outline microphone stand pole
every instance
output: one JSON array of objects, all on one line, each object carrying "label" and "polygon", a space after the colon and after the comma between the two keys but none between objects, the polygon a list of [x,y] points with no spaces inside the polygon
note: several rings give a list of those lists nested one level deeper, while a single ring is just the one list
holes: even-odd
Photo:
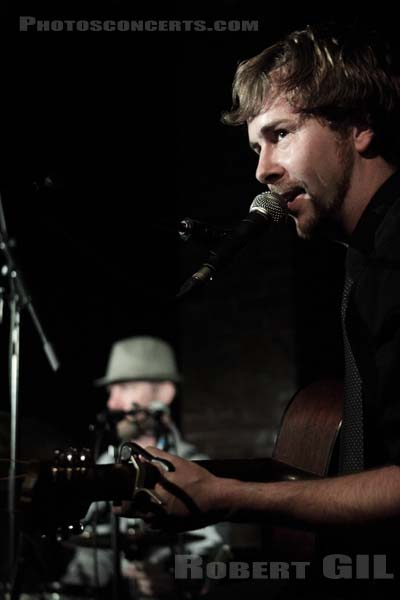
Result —
[{"label": "microphone stand pole", "polygon": [[121,561],[121,551],[119,521],[119,517],[111,512],[111,540],[112,554],[113,566],[112,589],[112,600],[119,600],[122,596],[122,584]]},{"label": "microphone stand pole", "polygon": [[16,505],[15,489],[17,457],[18,401],[19,377],[19,361],[20,355],[19,351],[20,333],[20,307],[13,280],[10,277],[10,319],[9,368],[10,404],[11,415],[10,422],[10,456],[9,477],[8,500],[9,530],[9,567],[10,595],[13,599],[17,591],[15,588],[17,572],[16,551],[16,538],[17,534],[15,509]]},{"label": "microphone stand pole", "polygon": [[[110,517],[111,543],[113,568],[112,587],[112,592],[111,596],[112,600],[119,600],[122,596],[122,583],[121,560],[121,543],[120,522],[118,516],[111,512]],[[118,458],[119,450],[118,446],[114,446],[114,462],[117,462]]]},{"label": "microphone stand pole", "polygon": [[10,396],[10,459],[8,501],[9,527],[9,565],[10,599],[17,598],[19,593],[16,587],[18,564],[16,514],[16,475],[18,439],[18,404],[20,353],[20,320],[22,308],[27,308],[33,323],[42,342],[44,351],[52,369],[56,371],[60,365],[52,346],[46,336],[40,322],[25,284],[20,270],[13,255],[12,247],[16,244],[8,236],[2,203],[0,194],[0,249],[4,255],[6,263],[2,270],[2,274],[7,275],[9,280],[10,310],[9,372]]}]

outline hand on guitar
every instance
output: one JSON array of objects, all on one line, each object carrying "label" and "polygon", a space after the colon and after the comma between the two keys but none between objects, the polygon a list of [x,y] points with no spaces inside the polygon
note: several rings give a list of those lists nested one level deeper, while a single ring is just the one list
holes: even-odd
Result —
[{"label": "hand on guitar", "polygon": [[[123,501],[121,506],[112,508],[114,512],[122,516],[132,516],[141,518],[153,528],[177,531],[186,531],[200,528],[219,521],[225,520],[228,514],[224,509],[220,500],[221,482],[222,480],[197,464],[162,451],[153,447],[145,448],[154,456],[168,460],[176,468],[173,472],[168,472],[158,466],[160,477],[154,488],[155,493],[162,503],[158,505],[148,500],[139,509],[137,503]],[[226,484],[228,480],[224,479],[222,483]]]}]

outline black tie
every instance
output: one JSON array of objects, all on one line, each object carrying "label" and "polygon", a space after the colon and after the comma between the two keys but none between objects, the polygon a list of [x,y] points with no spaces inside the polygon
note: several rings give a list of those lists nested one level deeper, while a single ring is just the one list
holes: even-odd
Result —
[{"label": "black tie", "polygon": [[344,343],[345,373],[343,420],[341,438],[341,470],[343,474],[362,471],[364,467],[363,408],[362,401],[362,382],[348,337],[348,328],[346,320],[348,313],[350,295],[354,282],[363,267],[357,252],[349,247],[346,259],[346,273],[342,301],[342,309],[341,313]]}]

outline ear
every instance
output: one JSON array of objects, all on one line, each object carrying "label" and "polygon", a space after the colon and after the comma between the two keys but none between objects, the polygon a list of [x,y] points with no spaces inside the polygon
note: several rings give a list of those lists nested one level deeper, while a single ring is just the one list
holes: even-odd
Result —
[{"label": "ear", "polygon": [[176,392],[176,387],[174,383],[170,381],[165,381],[158,384],[157,395],[157,400],[158,400],[166,405],[170,405],[175,396]]},{"label": "ear", "polygon": [[358,125],[353,128],[353,139],[355,148],[359,154],[363,154],[367,152],[371,147],[374,137],[374,133],[372,129],[366,125]]}]

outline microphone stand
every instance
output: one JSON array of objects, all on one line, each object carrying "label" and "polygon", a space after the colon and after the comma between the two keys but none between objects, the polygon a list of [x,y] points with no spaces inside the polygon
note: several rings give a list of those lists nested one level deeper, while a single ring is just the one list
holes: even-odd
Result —
[{"label": "microphone stand", "polygon": [[[111,512],[110,513],[110,523],[111,545],[113,569],[112,584],[112,589],[111,596],[112,600],[119,600],[122,595],[122,582],[121,559],[121,541],[120,524],[118,516]],[[118,461],[119,448],[114,445],[114,462]]]},{"label": "microphone stand", "polygon": [[2,269],[2,274],[8,276],[9,288],[10,322],[9,359],[10,411],[10,456],[8,502],[9,526],[9,565],[10,599],[18,598],[19,593],[16,587],[18,560],[16,544],[17,533],[16,520],[16,476],[18,437],[18,404],[19,382],[20,352],[20,325],[21,311],[26,307],[31,317],[33,323],[42,342],[44,351],[52,369],[56,371],[59,367],[59,363],[53,348],[45,334],[23,279],[21,271],[17,265],[12,249],[15,244],[8,236],[2,202],[0,194],[0,249],[4,255],[6,263]]},{"label": "microphone stand", "polygon": [[[119,517],[111,512],[110,518],[111,544],[113,567],[112,589],[111,596],[112,600],[119,600],[123,593],[123,581],[121,567],[121,535]],[[155,418],[155,433],[157,444],[163,435],[167,436],[170,431],[173,435],[171,428],[162,422],[162,413],[157,412],[157,416]],[[118,448],[114,446],[114,461],[117,462],[118,458]],[[163,448],[167,452],[169,449],[169,445],[166,437]],[[136,410],[132,412],[135,414]]]},{"label": "microphone stand", "polygon": [[[119,600],[123,592],[122,587],[121,558],[121,550],[120,535],[119,518],[114,513],[110,512],[110,534],[113,572],[111,584],[112,585],[111,596],[111,600]],[[104,437],[105,431],[110,431],[109,413],[107,409],[96,416],[97,423],[89,426],[89,430],[94,432],[95,437],[93,455],[94,453],[94,462],[97,464]],[[97,537],[98,503],[95,503],[96,506],[92,523],[92,527],[94,543],[94,578],[96,590],[96,598],[98,597],[99,583],[99,579],[97,545],[96,541]],[[119,446],[115,445],[113,440],[114,458],[114,462],[118,463]]]},{"label": "microphone stand", "polygon": [[122,583],[121,560],[121,550],[119,520],[118,516],[111,512],[110,516],[111,520],[110,524],[111,526],[111,542],[113,566],[112,589],[112,600],[119,600],[122,596]]}]

